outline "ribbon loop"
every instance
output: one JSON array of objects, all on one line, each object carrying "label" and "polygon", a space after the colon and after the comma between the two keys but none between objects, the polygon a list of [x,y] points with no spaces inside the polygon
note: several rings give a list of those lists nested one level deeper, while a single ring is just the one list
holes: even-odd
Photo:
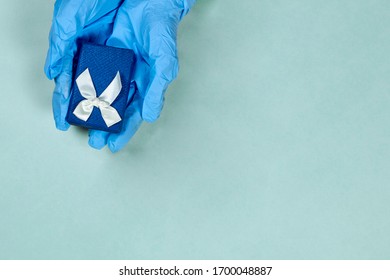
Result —
[{"label": "ribbon loop", "polygon": [[73,112],[75,116],[84,121],[87,121],[92,113],[94,107],[97,107],[101,112],[102,117],[107,127],[109,127],[121,121],[122,120],[119,114],[115,108],[110,105],[115,101],[118,96],[122,88],[119,70],[115,77],[99,97],[97,97],[96,90],[94,85],[88,68],[83,72],[82,72],[76,80],[76,83],[79,89],[80,93],[85,99],[78,104]]}]

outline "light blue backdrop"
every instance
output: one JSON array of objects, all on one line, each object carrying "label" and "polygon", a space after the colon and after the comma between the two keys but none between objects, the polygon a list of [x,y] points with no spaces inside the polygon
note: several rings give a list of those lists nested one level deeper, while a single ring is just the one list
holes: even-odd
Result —
[{"label": "light blue backdrop", "polygon": [[164,112],[157,123],[144,125],[125,151],[112,155],[108,150],[96,151],[88,148],[86,131],[73,128],[67,133],[55,131],[51,113],[52,82],[46,80],[42,72],[45,56],[53,2],[37,0],[21,1],[1,0],[0,19],[1,36],[0,51],[0,130],[0,259],[292,259],[389,259],[390,252],[390,0],[333,0],[321,1],[257,0],[200,0],[180,26],[179,39],[181,70],[178,80],[169,88]]}]

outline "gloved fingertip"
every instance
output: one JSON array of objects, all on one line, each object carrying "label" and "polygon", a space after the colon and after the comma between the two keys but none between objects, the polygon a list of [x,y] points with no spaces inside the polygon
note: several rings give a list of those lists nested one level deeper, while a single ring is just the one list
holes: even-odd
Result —
[{"label": "gloved fingertip", "polygon": [[159,117],[163,107],[163,103],[147,102],[146,100],[143,105],[142,115],[142,119],[145,121],[150,122],[155,122]]},{"label": "gloved fingertip", "polygon": [[63,131],[67,131],[69,129],[70,125],[69,123],[64,120],[59,120],[55,119],[55,125],[58,130]]},{"label": "gloved fingertip", "polygon": [[133,131],[125,130],[118,134],[111,134],[107,141],[107,145],[111,152],[114,153],[115,153],[123,149],[130,140],[132,136],[133,134],[134,136],[135,131]]},{"label": "gloved fingertip", "polygon": [[106,145],[101,142],[102,141],[97,141],[90,138],[88,142],[89,146],[95,149],[100,150]]},{"label": "gloved fingertip", "polygon": [[114,141],[108,141],[108,144],[107,144],[109,148],[112,153],[116,153],[124,147],[122,146],[123,147],[116,145]]},{"label": "gloved fingertip", "polygon": [[95,149],[100,150],[106,145],[108,136],[108,132],[98,131],[90,131],[89,135],[89,139],[88,142],[89,146]]}]

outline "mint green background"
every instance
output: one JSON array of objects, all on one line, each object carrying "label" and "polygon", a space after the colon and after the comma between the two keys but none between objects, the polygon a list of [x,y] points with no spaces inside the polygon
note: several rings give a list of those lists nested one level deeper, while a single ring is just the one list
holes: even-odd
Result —
[{"label": "mint green background", "polygon": [[281,1],[275,0],[200,0],[181,25],[179,33],[180,75],[168,90],[166,105],[159,121],[154,124],[145,124],[123,152],[113,155],[108,150],[98,151],[88,148],[86,132],[73,128],[66,133],[55,130],[51,112],[52,82],[45,79],[42,71],[46,50],[53,3],[39,0],[19,1],[2,0],[0,14],[1,41],[0,166],[0,259],[390,259],[390,0],[374,0]]}]

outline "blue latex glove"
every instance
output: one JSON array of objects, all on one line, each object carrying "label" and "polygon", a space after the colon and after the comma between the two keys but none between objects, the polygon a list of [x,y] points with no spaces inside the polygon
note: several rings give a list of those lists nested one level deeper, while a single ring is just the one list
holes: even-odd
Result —
[{"label": "blue latex glove", "polygon": [[164,94],[170,82],[177,76],[178,68],[176,38],[178,23],[189,10],[196,0],[63,0],[57,0],[55,4],[52,26],[50,34],[50,44],[45,66],[45,73],[49,79],[55,79],[55,89],[53,95],[53,110],[56,127],[61,130],[67,130],[69,126],[65,119],[68,109],[72,77],[73,57],[77,50],[78,42],[86,41],[118,47],[130,48],[135,51],[137,58],[134,78],[135,82],[130,89],[135,92],[133,101],[128,105],[125,113],[123,131],[118,134],[112,134],[105,132],[91,130],[89,134],[89,145],[100,150],[107,144],[112,153],[122,149],[135,133],[143,121],[153,122],[158,118],[162,109],[164,100]]}]

